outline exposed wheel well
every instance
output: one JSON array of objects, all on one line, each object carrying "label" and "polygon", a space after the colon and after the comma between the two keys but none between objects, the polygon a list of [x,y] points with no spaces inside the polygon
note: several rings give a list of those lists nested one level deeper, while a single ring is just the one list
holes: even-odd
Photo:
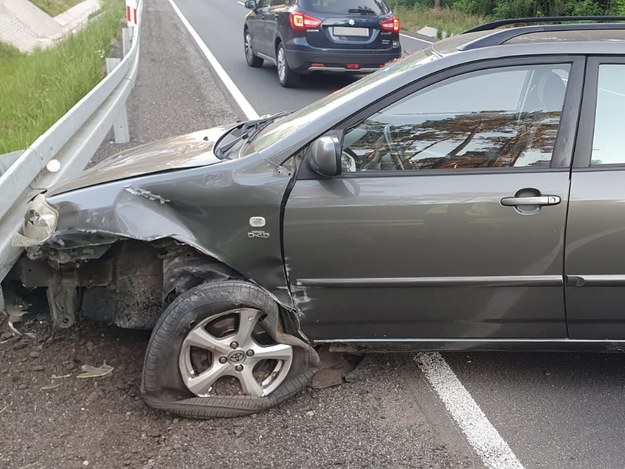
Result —
[{"label": "exposed wheel well", "polygon": [[168,306],[175,297],[201,283],[218,280],[243,279],[242,275],[223,263],[187,245],[181,244],[171,238],[152,242],[121,240],[109,246],[76,248],[53,252],[34,260],[23,255],[6,279],[24,287],[20,289],[20,296],[27,303],[32,302],[23,297],[29,292],[41,294],[41,290],[55,288],[54,297],[74,298],[71,308],[67,302],[62,305],[49,304],[53,319],[60,327],[67,327],[57,321],[55,308],[62,308],[64,314],[63,323],[71,326],[75,312],[93,321],[112,323],[124,328],[151,329],[160,316],[163,309]]}]

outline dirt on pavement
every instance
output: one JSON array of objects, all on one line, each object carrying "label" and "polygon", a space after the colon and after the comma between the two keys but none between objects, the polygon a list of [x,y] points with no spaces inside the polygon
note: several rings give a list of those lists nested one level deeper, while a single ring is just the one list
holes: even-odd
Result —
[{"label": "dirt on pavement", "polygon": [[[412,358],[395,355],[373,356],[357,369],[351,383],[319,391],[308,389],[278,408],[244,418],[201,421],[182,418],[146,407],[140,396],[140,372],[149,334],[79,321],[73,328],[64,330],[52,329],[50,322],[42,318],[19,324],[20,331],[34,334],[34,338],[13,336],[5,321],[0,326],[0,467],[19,469],[98,467],[185,468],[225,466],[239,468],[278,467],[293,468],[344,467],[475,467],[476,460],[460,439],[440,435],[447,432],[428,421],[416,398],[406,401],[405,397],[420,392],[418,372],[404,373]],[[78,378],[83,365],[101,366],[105,363],[114,367],[113,373],[101,378]]]}]

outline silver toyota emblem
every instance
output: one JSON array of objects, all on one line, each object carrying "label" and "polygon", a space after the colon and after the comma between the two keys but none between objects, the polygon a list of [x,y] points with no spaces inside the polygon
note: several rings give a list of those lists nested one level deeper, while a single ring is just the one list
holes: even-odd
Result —
[{"label": "silver toyota emblem", "polygon": [[228,358],[231,363],[240,363],[244,361],[246,357],[245,353],[242,351],[235,351],[230,354]]},{"label": "silver toyota emblem", "polygon": [[349,25],[353,26],[355,23],[356,22],[352,19],[351,19],[348,21]]}]

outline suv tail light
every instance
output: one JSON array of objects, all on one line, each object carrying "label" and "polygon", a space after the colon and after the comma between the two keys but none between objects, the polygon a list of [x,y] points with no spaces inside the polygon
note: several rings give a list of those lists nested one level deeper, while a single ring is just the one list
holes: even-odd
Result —
[{"label": "suv tail light", "polygon": [[386,31],[399,32],[400,30],[400,22],[399,18],[395,17],[393,17],[389,19],[381,22],[380,23],[381,28]]},{"label": "suv tail light", "polygon": [[290,12],[290,17],[291,27],[296,30],[314,29],[319,27],[322,21],[318,19],[304,14]]}]

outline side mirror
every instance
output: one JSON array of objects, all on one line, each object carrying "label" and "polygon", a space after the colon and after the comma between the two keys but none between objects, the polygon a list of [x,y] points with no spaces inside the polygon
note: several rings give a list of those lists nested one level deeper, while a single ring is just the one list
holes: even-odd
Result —
[{"label": "side mirror", "polygon": [[318,174],[325,177],[331,177],[341,175],[341,142],[336,136],[321,136],[311,144],[310,151],[309,164],[312,170]]},{"label": "side mirror", "polygon": [[257,6],[257,4],[256,0],[246,0],[244,5],[247,9],[256,10]]}]

